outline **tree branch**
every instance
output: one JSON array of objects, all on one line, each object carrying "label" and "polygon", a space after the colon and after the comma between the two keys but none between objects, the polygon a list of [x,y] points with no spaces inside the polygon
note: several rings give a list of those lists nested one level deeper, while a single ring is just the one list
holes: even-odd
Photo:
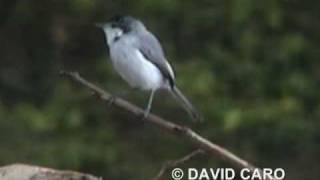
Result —
[{"label": "tree branch", "polygon": [[153,180],[159,180],[164,176],[165,172],[172,168],[176,167],[183,164],[184,163],[188,161],[197,155],[204,153],[204,151],[200,149],[199,149],[197,150],[196,150],[183,157],[180,159],[172,161],[169,161],[164,164],[158,174]]},{"label": "tree branch", "polygon": [[[144,121],[148,122],[172,134],[186,138],[197,147],[231,164],[235,167],[240,169],[245,168],[250,169],[251,173],[258,168],[237,156],[228,150],[218,145],[211,142],[207,139],[201,136],[188,127],[183,126],[173,123],[151,113],[147,118],[138,118]],[[67,77],[83,86],[87,88],[97,95],[98,98],[103,101],[109,103],[111,98],[113,97],[111,94],[86,80],[80,76],[78,72],[69,72],[61,71],[60,74]],[[113,104],[118,107],[123,109],[139,117],[143,117],[143,109],[142,109],[123,99],[117,97],[113,100]]]},{"label": "tree branch", "polygon": [[59,170],[43,167],[30,165],[22,164],[13,164],[6,166],[0,167],[0,179],[3,180],[102,180],[102,178],[100,178],[87,174],[77,172],[73,171],[65,171]]}]

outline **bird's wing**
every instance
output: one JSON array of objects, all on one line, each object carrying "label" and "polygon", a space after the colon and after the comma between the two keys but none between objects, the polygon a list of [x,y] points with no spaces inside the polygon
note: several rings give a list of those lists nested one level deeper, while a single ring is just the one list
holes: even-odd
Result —
[{"label": "bird's wing", "polygon": [[151,62],[160,70],[164,77],[166,77],[169,81],[171,86],[173,87],[174,85],[174,80],[175,78],[174,73],[172,68],[166,59],[162,48],[161,45],[158,40],[154,35],[149,32],[141,34],[138,35],[137,47],[140,51],[145,57],[145,58]]}]

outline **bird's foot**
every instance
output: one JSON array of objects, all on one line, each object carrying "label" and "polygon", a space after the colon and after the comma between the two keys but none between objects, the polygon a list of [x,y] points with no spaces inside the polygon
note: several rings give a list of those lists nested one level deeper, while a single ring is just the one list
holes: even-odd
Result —
[{"label": "bird's foot", "polygon": [[112,94],[108,97],[107,98],[103,97],[104,96],[98,93],[93,91],[92,94],[92,96],[96,97],[98,99],[102,99],[106,102],[108,107],[110,106],[115,102],[116,96],[112,95]]},{"label": "bird's foot", "polygon": [[109,106],[113,105],[116,99],[116,98],[125,96],[129,94],[129,91],[121,91],[114,94],[111,94],[109,98],[108,99],[108,106]]},{"label": "bird's foot", "polygon": [[146,110],[143,112],[142,119],[142,120],[146,120],[148,117],[150,113],[150,110]]},{"label": "bird's foot", "polygon": [[113,105],[116,99],[116,98],[125,96],[129,94],[131,92],[127,91],[120,91],[114,94],[111,94],[109,98],[108,99],[108,104],[107,102],[108,106],[109,106]]},{"label": "bird's foot", "polygon": [[108,98],[107,103],[108,108],[109,107],[114,104],[115,100],[116,100],[116,96],[112,95]]}]

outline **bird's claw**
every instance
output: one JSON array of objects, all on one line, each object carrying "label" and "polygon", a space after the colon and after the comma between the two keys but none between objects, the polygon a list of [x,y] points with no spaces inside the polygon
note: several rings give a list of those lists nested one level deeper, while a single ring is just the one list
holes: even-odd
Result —
[{"label": "bird's claw", "polygon": [[150,113],[150,111],[146,110],[143,112],[142,120],[146,120],[148,117]]},{"label": "bird's claw", "polygon": [[108,100],[107,105],[109,108],[112,104],[113,106],[113,104],[115,101],[116,97],[112,95],[108,98],[107,102]]}]

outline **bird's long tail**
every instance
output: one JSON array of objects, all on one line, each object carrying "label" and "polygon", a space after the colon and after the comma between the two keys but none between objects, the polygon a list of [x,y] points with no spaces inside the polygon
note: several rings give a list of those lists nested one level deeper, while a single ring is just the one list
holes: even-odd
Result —
[{"label": "bird's long tail", "polygon": [[183,94],[176,86],[172,86],[174,87],[171,90],[172,94],[175,98],[184,108],[188,113],[191,116],[192,120],[198,121],[202,120],[202,119],[199,113],[186,97]]}]

